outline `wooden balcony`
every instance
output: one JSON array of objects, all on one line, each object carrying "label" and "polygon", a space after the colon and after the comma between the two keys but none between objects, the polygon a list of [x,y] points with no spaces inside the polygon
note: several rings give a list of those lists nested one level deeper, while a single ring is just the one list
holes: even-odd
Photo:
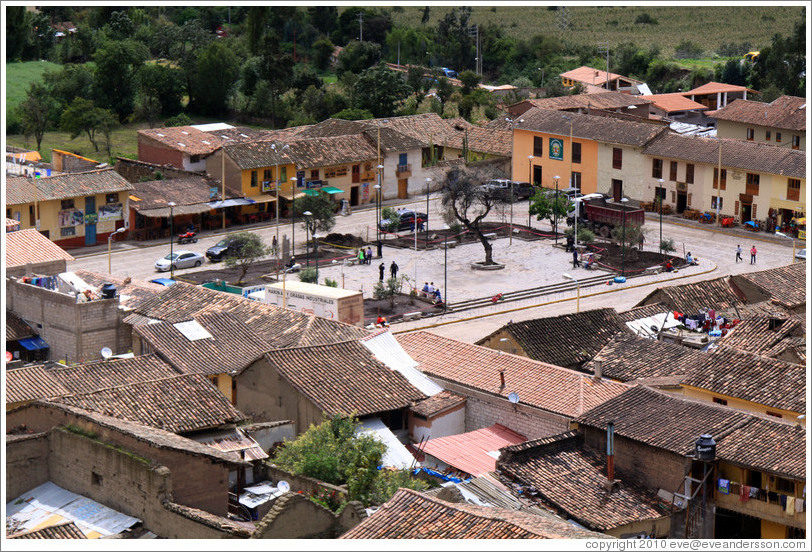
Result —
[{"label": "wooden balcony", "polygon": [[739,495],[732,492],[728,495],[723,494],[716,492],[715,497],[716,506],[722,508],[758,518],[794,527],[805,529],[806,525],[805,520],[806,512],[800,512],[789,516],[779,502],[768,502],[755,498],[751,498],[744,502],[741,501]]},{"label": "wooden balcony", "polygon": [[411,167],[410,163],[405,165],[397,165],[396,175],[398,178],[402,178],[411,176]]}]

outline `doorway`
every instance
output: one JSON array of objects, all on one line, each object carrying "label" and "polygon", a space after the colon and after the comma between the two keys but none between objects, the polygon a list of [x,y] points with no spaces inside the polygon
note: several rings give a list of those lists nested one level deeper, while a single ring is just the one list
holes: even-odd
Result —
[{"label": "doorway", "polygon": [[741,224],[752,220],[752,203],[741,203]]},{"label": "doorway", "polygon": [[676,209],[677,213],[682,213],[686,210],[687,206],[687,192],[677,192],[677,196]]},{"label": "doorway", "polygon": [[618,202],[622,199],[623,191],[623,184],[622,180],[612,179],[611,182],[611,193],[614,201]]},{"label": "doorway", "polygon": [[404,199],[408,198],[408,179],[398,179],[398,199]]},{"label": "doorway", "polygon": [[[96,226],[95,222],[93,223],[86,222],[85,227],[85,245],[88,246],[96,245],[97,242],[96,237]],[[95,196],[90,196],[85,198],[85,216],[86,220],[94,220],[94,217],[89,217],[89,215],[93,215],[96,213],[95,202]]]},{"label": "doorway", "polygon": [[357,186],[352,186],[351,188],[351,192],[350,205],[352,206],[356,206],[358,205],[359,197],[359,187]]},{"label": "doorway", "polygon": [[542,166],[533,166],[533,182],[530,184],[541,186],[542,178]]}]

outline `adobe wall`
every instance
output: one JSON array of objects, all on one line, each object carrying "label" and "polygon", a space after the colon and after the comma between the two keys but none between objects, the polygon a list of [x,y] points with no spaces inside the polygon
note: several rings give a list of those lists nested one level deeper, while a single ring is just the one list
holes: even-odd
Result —
[{"label": "adobe wall", "polygon": [[569,418],[565,416],[520,404],[514,405],[505,399],[496,397],[438,378],[433,378],[448,390],[467,397],[464,431],[468,432],[491,426],[497,423],[501,424],[525,436],[529,440],[555,435],[569,429]]},{"label": "adobe wall", "polygon": [[132,346],[132,336],[130,327],[121,323],[122,313],[119,308],[119,299],[101,299],[83,303],[77,303],[75,297],[70,295],[13,280],[7,280],[6,288],[7,296],[7,308],[34,325],[42,325],[39,334],[50,345],[50,360],[66,360],[71,363],[102,359],[100,352],[103,347],[109,347],[116,353],[127,352]]},{"label": "adobe wall", "polygon": [[21,494],[34,488],[48,481],[51,477],[48,464],[49,442],[47,433],[38,433],[31,435],[7,435],[5,451],[6,459],[6,500],[12,500]]},{"label": "adobe wall", "polygon": [[185,178],[194,175],[199,175],[199,173],[195,173],[158,163],[151,163],[118,157],[115,166],[115,171],[129,182],[134,183],[139,182],[142,177],[146,177],[150,180],[154,180],[156,171],[161,173],[164,179]]},{"label": "adobe wall", "polygon": [[275,500],[274,505],[268,513],[257,525],[252,538],[294,539],[301,538],[334,538],[337,534],[337,517],[333,512],[303,496],[289,492]]},{"label": "adobe wall", "polygon": [[295,475],[287,471],[272,464],[264,463],[255,465],[254,472],[256,481],[268,480],[274,483],[281,481],[285,481],[289,483],[291,488],[296,492],[301,491],[305,496],[309,496],[321,493],[325,491],[330,492],[336,492],[339,497],[346,498],[347,492],[346,485],[338,486],[327,483],[314,478],[300,475]]},{"label": "adobe wall", "polygon": [[65,152],[61,152],[57,150],[52,150],[52,163],[56,171],[67,172],[80,172],[89,171],[95,169],[101,162],[85,158]]},{"label": "adobe wall", "polygon": [[6,266],[6,277],[20,278],[26,275],[30,275],[51,276],[59,274],[66,271],[66,260],[61,259],[51,261],[11,267]]},{"label": "adobe wall", "polygon": [[[129,453],[167,467],[175,475],[172,484],[172,496],[176,502],[206,511],[219,516],[226,516],[228,509],[228,477],[229,465],[221,463],[210,457],[190,452],[153,445],[150,441],[101,424],[59,409],[35,404],[31,406],[18,409],[7,413],[7,423],[10,428],[24,424],[33,431],[47,431],[54,427],[70,425],[102,442],[114,447],[120,447]],[[150,428],[144,428],[145,434],[150,432]]]},{"label": "adobe wall", "polygon": [[[690,460],[671,452],[621,437],[615,434],[615,465],[618,470],[633,476],[645,486],[654,489],[663,489],[669,492],[683,489],[684,475],[690,471]],[[584,436],[584,445],[601,454],[605,454],[606,448],[606,431],[581,425],[580,429]]]},{"label": "adobe wall", "polygon": [[162,145],[159,142],[140,136],[138,138],[138,159],[145,162],[162,165],[171,165],[177,168],[183,169],[183,155],[180,151],[168,148]]},{"label": "adobe wall", "polygon": [[[271,367],[265,359],[260,359],[250,366],[241,374],[235,377],[237,387],[235,407],[256,422],[274,421],[283,419],[294,420],[296,434],[303,432],[309,425],[309,421],[303,418],[298,404],[303,397],[280,375]],[[320,414],[316,424],[321,421]]]}]

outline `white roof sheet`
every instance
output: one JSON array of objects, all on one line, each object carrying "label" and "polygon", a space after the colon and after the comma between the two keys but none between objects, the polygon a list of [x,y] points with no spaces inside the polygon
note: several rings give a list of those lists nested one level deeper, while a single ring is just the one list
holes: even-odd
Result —
[{"label": "white roof sheet", "polygon": [[254,508],[263,503],[273,500],[288,491],[280,489],[270,481],[264,481],[255,485],[243,488],[244,492],[239,497],[239,503],[249,508]]},{"label": "white roof sheet", "polygon": [[[680,325],[679,321],[675,320],[671,312],[668,312],[627,322],[626,325],[635,333],[640,336],[656,340],[659,329],[668,329]],[[657,331],[652,330],[652,326],[656,326]],[[666,323],[663,325],[664,319]]]},{"label": "white roof sheet", "polygon": [[356,435],[369,435],[386,445],[387,449],[384,454],[382,460],[383,467],[392,467],[400,469],[407,469],[413,466],[419,467],[420,463],[416,461],[414,457],[383,422],[378,418],[370,418],[362,421],[356,428]]},{"label": "white roof sheet", "polygon": [[234,128],[233,126],[226,123],[221,122],[219,123],[212,123],[206,124],[190,125],[191,127],[204,132],[210,132],[224,130]]},{"label": "white roof sheet", "polygon": [[360,341],[380,361],[391,369],[400,373],[415,387],[428,396],[435,395],[444,389],[417,369],[418,363],[409,356],[389,331],[382,331]]},{"label": "white roof sheet", "polygon": [[66,520],[73,521],[86,536],[98,536],[92,533],[97,533],[102,536],[108,536],[118,534],[142,520],[120,513],[97,502],[62,488],[49,481],[17,497],[6,504],[6,525],[9,532],[18,532],[32,530],[47,520],[46,526],[54,525]]}]

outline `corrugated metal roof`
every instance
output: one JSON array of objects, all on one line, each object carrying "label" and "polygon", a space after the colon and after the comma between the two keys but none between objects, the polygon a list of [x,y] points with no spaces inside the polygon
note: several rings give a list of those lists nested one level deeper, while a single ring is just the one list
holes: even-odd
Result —
[{"label": "corrugated metal roof", "polygon": [[49,481],[11,500],[6,506],[6,524],[8,532],[28,531],[41,526],[55,525],[67,520],[73,521],[88,538],[115,535],[140,522],[140,519],[123,514],[92,500],[62,488]]},{"label": "corrugated metal roof", "polygon": [[419,467],[420,463],[416,461],[414,457],[385,424],[378,418],[370,418],[362,421],[356,428],[355,435],[368,435],[381,442],[387,447],[382,458],[382,465],[385,467],[394,467],[400,469],[408,469],[414,465]]},{"label": "corrugated metal roof", "polygon": [[382,330],[372,335],[364,338],[360,341],[378,360],[393,370],[400,373],[415,387],[430,397],[444,390],[443,388],[434,382],[417,369],[418,363],[411,358],[388,330]]},{"label": "corrugated metal roof", "polygon": [[188,437],[196,441],[211,447],[221,452],[234,455],[236,459],[243,459],[247,461],[259,460],[268,458],[268,455],[254,439],[246,434],[239,428],[235,428],[227,430],[207,433]]},{"label": "corrugated metal roof", "polygon": [[498,453],[500,448],[525,442],[527,438],[500,424],[494,424],[493,426],[466,433],[428,440],[425,444],[423,451],[428,454],[463,472],[476,476],[495,470],[496,466],[496,459],[492,453]]}]

